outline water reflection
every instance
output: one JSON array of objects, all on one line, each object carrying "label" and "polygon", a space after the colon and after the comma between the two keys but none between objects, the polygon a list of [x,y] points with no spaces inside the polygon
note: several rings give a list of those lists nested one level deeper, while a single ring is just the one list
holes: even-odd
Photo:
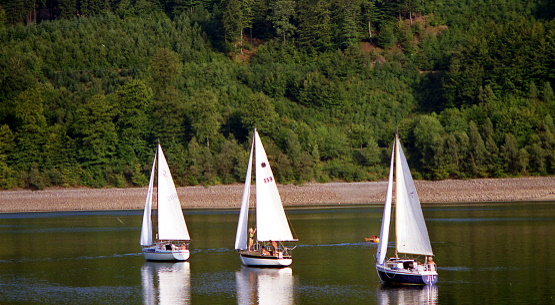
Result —
[{"label": "water reflection", "polygon": [[293,304],[294,299],[293,294],[293,277],[291,268],[274,269],[262,268],[251,268],[242,266],[241,270],[236,272],[237,303],[241,305],[249,304]]},{"label": "water reflection", "polygon": [[141,268],[141,272],[143,291],[143,303],[148,305],[153,304],[191,304],[190,285],[190,267],[189,262],[168,263],[150,262],[145,262]]},{"label": "water reflection", "polygon": [[377,290],[378,304],[382,305],[397,304],[401,305],[402,304],[438,304],[438,288],[434,285],[427,285],[419,286],[421,285],[409,286],[391,286],[382,284]]}]

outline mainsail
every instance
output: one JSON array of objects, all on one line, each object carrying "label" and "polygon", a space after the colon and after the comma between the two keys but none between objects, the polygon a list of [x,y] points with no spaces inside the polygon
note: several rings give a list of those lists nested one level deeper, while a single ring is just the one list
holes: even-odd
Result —
[{"label": "mainsail", "polygon": [[190,240],[190,238],[174,183],[165,157],[160,145],[158,145],[158,230],[159,228],[158,237],[159,240]]},{"label": "mainsail", "polygon": [[399,253],[433,256],[433,253],[422,211],[420,203],[407,161],[397,136],[395,141],[396,159],[396,238],[396,246]]},{"label": "mainsail", "polygon": [[267,156],[257,131],[256,128],[254,132],[256,172],[256,211],[257,241],[297,241],[293,237],[283,208],[282,203],[273,174],[268,161]]}]

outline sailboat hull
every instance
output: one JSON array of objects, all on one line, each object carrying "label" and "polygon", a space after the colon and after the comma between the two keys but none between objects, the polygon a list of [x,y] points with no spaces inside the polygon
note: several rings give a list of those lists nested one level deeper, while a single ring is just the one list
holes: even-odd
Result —
[{"label": "sailboat hull", "polygon": [[280,268],[290,266],[292,263],[292,257],[288,256],[283,257],[271,256],[263,256],[254,254],[250,254],[246,252],[240,254],[241,263],[246,266],[255,267],[269,267]]},{"label": "sailboat hull", "polygon": [[146,260],[153,261],[185,261],[189,259],[190,253],[188,249],[182,250],[167,250],[156,248],[143,248],[143,254]]},{"label": "sailboat hull", "polygon": [[421,271],[402,269],[390,269],[380,265],[376,265],[376,269],[379,277],[382,282],[390,284],[409,285],[432,285],[436,284],[438,280],[438,276],[437,272],[433,271]]}]

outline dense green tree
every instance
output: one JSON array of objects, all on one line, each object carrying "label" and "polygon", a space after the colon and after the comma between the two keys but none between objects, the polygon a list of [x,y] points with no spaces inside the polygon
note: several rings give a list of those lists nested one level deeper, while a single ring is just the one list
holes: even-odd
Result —
[{"label": "dense green tree", "polygon": [[552,88],[550,83],[549,82],[545,82],[545,84],[543,88],[542,97],[545,102],[554,102],[555,100],[555,95]]},{"label": "dense green tree", "polygon": [[208,147],[210,147],[210,142],[216,138],[222,123],[223,119],[219,111],[220,107],[217,97],[213,92],[206,90],[195,91],[193,95],[190,97],[189,110],[188,110],[191,127],[195,135],[199,142],[204,144]]},{"label": "dense green tree", "polygon": [[115,109],[111,106],[106,97],[102,95],[97,95],[92,98],[77,111],[74,129],[76,134],[80,136],[78,142],[78,154],[79,160],[83,165],[88,166],[105,165],[110,163],[116,152],[116,146],[118,141],[118,137],[114,120],[116,113]]},{"label": "dense green tree", "polygon": [[149,114],[151,111],[153,103],[153,92],[142,80],[131,80],[116,90],[116,103],[117,115],[116,126],[119,137],[118,152],[124,160],[131,164],[141,161],[144,161],[146,157],[150,155],[148,149],[147,140],[151,133],[150,118]]},{"label": "dense green tree", "polygon": [[353,49],[359,46],[360,40],[360,18],[361,20],[360,11],[360,1],[355,0],[353,1],[337,1],[334,10],[336,13],[332,19],[337,25],[336,44],[343,49]]},{"label": "dense green tree", "polygon": [[319,51],[324,51],[331,48],[331,21],[330,2],[325,0],[299,0],[297,3],[298,23],[299,23],[297,32],[298,36],[298,42],[300,46],[310,51],[314,50]]},{"label": "dense green tree", "polygon": [[500,153],[503,159],[505,168],[504,168],[506,173],[515,174],[517,173],[520,166],[519,153],[519,149],[517,144],[516,139],[513,134],[505,134],[505,139],[504,143],[501,147]]},{"label": "dense green tree", "polygon": [[278,36],[282,38],[283,45],[287,43],[287,38],[293,35],[293,34],[296,29],[296,27],[293,22],[293,19],[295,15],[295,1],[289,0],[276,0],[271,3],[271,14],[269,17],[272,22],[276,32]]},{"label": "dense green tree", "polygon": [[248,130],[253,130],[253,128],[257,128],[261,134],[272,134],[276,129],[276,125],[279,120],[279,115],[276,111],[271,99],[264,94],[259,92],[260,93],[253,93],[245,102],[241,107],[243,127]]},{"label": "dense green tree", "polygon": [[239,46],[242,51],[244,40],[244,29],[252,27],[252,24],[254,16],[254,0],[228,0],[226,6],[223,17],[223,22],[227,40],[231,42],[235,42],[239,39]]},{"label": "dense green tree", "polygon": [[438,158],[442,158],[436,154],[436,150],[442,147],[441,143],[444,129],[440,122],[435,115],[424,115],[419,118],[413,131],[415,139],[414,140],[414,145],[419,153],[418,156],[423,167],[429,171],[433,171],[434,167],[438,164]]},{"label": "dense green tree", "polygon": [[246,166],[248,158],[248,152],[242,147],[239,144],[235,139],[231,139],[224,142],[220,151],[216,156],[217,171],[222,183],[233,183],[239,181],[244,180],[246,171]]},{"label": "dense green tree", "polygon": [[18,187],[18,183],[16,175],[16,171],[9,166],[7,162],[9,157],[13,152],[16,147],[15,138],[14,133],[10,130],[9,126],[4,124],[0,126],[0,177],[3,177],[0,180],[0,189],[6,189]]},{"label": "dense green tree", "polygon": [[336,83],[329,79],[319,71],[307,73],[298,91],[297,100],[301,103],[308,106],[324,107],[328,107],[339,103],[339,92]]},{"label": "dense green tree", "polygon": [[152,59],[150,70],[151,77],[150,81],[154,90],[155,94],[157,94],[177,85],[177,81],[182,71],[183,66],[177,53],[167,48],[162,48],[157,50]]},{"label": "dense green tree", "polygon": [[3,33],[6,29],[7,20],[6,16],[6,12],[4,8],[0,4],[0,33]]},{"label": "dense green tree", "polygon": [[18,161],[18,167],[26,171],[31,170],[32,164],[43,164],[44,158],[43,152],[46,141],[46,136],[47,123],[44,114],[44,96],[45,86],[41,86],[22,92],[16,99],[15,116],[18,121],[18,126],[16,130],[17,136],[17,148],[16,157]]},{"label": "dense green tree", "polygon": [[469,124],[468,136],[469,142],[469,156],[472,163],[469,172],[472,176],[479,177],[487,177],[486,167],[486,159],[487,155],[486,151],[486,147],[477,126],[474,121],[470,121]]},{"label": "dense green tree", "polygon": [[199,145],[199,144],[194,137],[188,145],[189,151],[189,164],[190,162],[189,171],[189,183],[194,185],[199,183],[205,185],[209,185],[213,184],[217,182],[217,170],[215,166],[214,157],[211,152],[209,148],[203,145]]}]

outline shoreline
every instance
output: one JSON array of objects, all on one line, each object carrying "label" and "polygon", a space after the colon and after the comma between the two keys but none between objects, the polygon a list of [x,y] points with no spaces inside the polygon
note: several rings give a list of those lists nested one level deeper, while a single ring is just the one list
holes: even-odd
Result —
[{"label": "shoreline", "polygon": [[[17,189],[0,191],[0,213],[75,211],[129,210],[143,210],[147,187],[139,188],[105,188],[101,189],[79,188],[50,188],[39,191]],[[555,201],[555,176],[549,177],[492,178],[482,179],[428,181],[422,180],[414,181],[422,203],[481,203],[535,201]],[[375,204],[383,204],[388,181],[377,181],[375,182],[349,182],[309,183],[299,186],[290,184],[278,186],[284,207],[318,207],[346,205],[351,206]],[[242,196],[243,184],[227,185],[178,187],[177,191],[183,209],[239,209]]]}]

